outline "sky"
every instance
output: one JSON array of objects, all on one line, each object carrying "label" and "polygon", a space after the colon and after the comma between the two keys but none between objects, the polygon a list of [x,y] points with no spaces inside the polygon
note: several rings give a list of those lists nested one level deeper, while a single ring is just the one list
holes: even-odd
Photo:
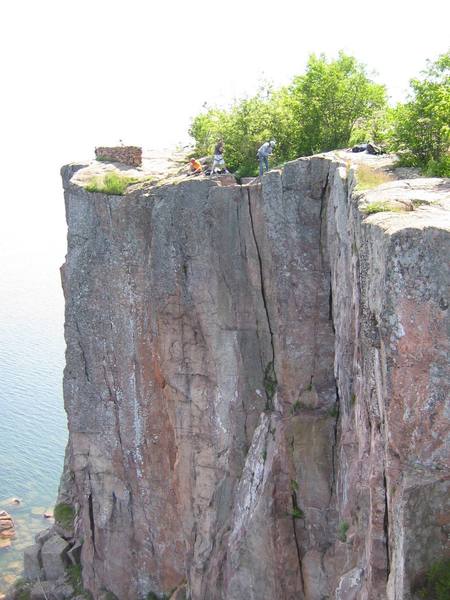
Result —
[{"label": "sky", "polygon": [[190,120],[205,103],[226,105],[236,97],[252,94],[262,80],[272,81],[276,86],[288,83],[293,76],[304,71],[308,55],[313,52],[335,57],[341,48],[376,72],[375,79],[386,84],[393,101],[404,99],[409,79],[424,69],[427,58],[433,59],[450,48],[449,3],[439,0],[423,2],[393,0],[322,2],[232,0],[216,3],[180,1],[118,0],[57,0],[9,0],[0,7],[1,92],[0,101],[0,156],[2,171],[0,226],[0,262],[19,250],[25,257],[32,242],[34,250],[63,260],[65,232],[63,202],[58,169],[66,162],[92,158],[95,146],[123,142],[158,148],[186,142]]}]

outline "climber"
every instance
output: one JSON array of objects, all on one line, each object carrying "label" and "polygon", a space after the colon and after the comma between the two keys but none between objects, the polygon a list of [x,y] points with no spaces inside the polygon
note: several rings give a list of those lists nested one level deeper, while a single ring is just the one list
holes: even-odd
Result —
[{"label": "climber", "polygon": [[214,175],[216,167],[219,167],[219,173],[228,173],[228,170],[226,169],[225,162],[223,156],[223,151],[224,147],[223,140],[220,140],[215,147],[212,166],[210,175]]},{"label": "climber", "polygon": [[190,171],[188,175],[198,175],[202,173],[203,171],[201,163],[196,159],[191,157],[190,162]]},{"label": "climber", "polygon": [[272,154],[274,148],[276,143],[273,139],[272,141],[265,142],[259,149],[257,153],[257,157],[259,161],[259,174],[262,178],[264,164],[267,172],[269,170],[268,159],[269,155]]}]

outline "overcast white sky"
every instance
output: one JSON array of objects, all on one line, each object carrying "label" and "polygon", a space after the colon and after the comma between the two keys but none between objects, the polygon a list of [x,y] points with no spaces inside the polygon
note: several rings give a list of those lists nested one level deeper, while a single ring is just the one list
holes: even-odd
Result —
[{"label": "overcast white sky", "polygon": [[51,250],[55,239],[62,240],[63,202],[58,173],[61,163],[92,157],[95,145],[123,142],[157,148],[185,140],[190,120],[201,108],[204,101],[226,103],[234,97],[253,93],[262,77],[282,85],[304,70],[308,55],[313,52],[335,56],[341,48],[378,72],[378,80],[385,83],[394,100],[403,99],[410,78],[418,74],[428,58],[434,59],[450,47],[448,2],[441,0],[416,1],[360,0],[328,2],[229,0],[222,2],[119,0],[6,0],[0,8],[1,94],[0,124],[2,180],[1,189],[0,254],[6,255],[10,238],[36,239]]}]

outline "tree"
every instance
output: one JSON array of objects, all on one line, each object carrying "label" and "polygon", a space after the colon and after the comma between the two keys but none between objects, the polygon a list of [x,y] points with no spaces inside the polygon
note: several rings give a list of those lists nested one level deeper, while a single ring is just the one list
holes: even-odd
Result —
[{"label": "tree", "polygon": [[273,138],[277,142],[272,162],[276,164],[302,156],[347,146],[357,123],[359,131],[367,131],[370,123],[380,122],[381,116],[386,105],[385,87],[372,81],[366,76],[365,67],[352,58],[341,53],[336,61],[329,61],[323,56],[310,56],[305,75],[296,76],[291,85],[274,91],[269,85],[263,85],[254,97],[237,100],[228,110],[209,108],[194,118],[189,132],[196,142],[196,152],[203,155],[212,153],[216,140],[223,138],[227,166],[239,176],[257,174],[256,151],[263,142]]},{"label": "tree", "polygon": [[274,102],[275,94],[269,86],[263,85],[254,97],[237,100],[228,111],[215,108],[210,108],[194,118],[189,132],[196,142],[196,153],[204,155],[213,153],[215,143],[220,139],[224,139],[224,152],[228,168],[239,176],[256,175],[257,171],[257,165],[256,154],[259,147],[263,142],[273,137],[275,132],[280,127],[279,115],[274,108]]},{"label": "tree", "polygon": [[364,125],[376,113],[384,110],[386,106],[386,94],[385,87],[370,80],[367,76],[365,66],[357,62],[355,58],[341,52],[337,60],[328,61],[324,55],[310,56],[305,74],[295,77],[290,91],[294,116],[298,123],[297,142],[297,155],[307,155],[327,151],[348,146],[355,126],[364,129]]},{"label": "tree", "polygon": [[410,81],[411,92],[407,102],[396,107],[394,114],[394,124],[393,143],[394,149],[400,152],[403,164],[421,167],[427,174],[450,177],[450,51],[440,56],[435,62],[428,61],[427,69],[423,73],[423,79],[414,79]]}]

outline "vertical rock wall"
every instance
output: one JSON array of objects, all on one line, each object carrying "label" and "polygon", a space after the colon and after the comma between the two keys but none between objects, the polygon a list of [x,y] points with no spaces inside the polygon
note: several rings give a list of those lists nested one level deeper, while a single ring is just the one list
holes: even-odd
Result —
[{"label": "vertical rock wall", "polygon": [[436,207],[405,227],[404,215],[361,217],[346,169],[326,156],[298,160],[264,176],[263,185],[222,187],[207,179],[138,191],[119,197],[88,193],[76,183],[75,167],[63,168],[69,238],[67,259],[62,271],[66,303],[67,364],[63,383],[70,435],[61,494],[75,505],[77,538],[82,539],[83,582],[96,598],[105,590],[122,599],[144,599],[150,591],[162,597],[185,583],[191,600],[309,600],[367,598],[409,599],[413,577],[447,550],[445,500],[448,496],[448,443],[444,411],[446,397],[445,358],[448,347],[447,273],[439,269],[440,253],[450,244],[447,229],[433,222]]}]

